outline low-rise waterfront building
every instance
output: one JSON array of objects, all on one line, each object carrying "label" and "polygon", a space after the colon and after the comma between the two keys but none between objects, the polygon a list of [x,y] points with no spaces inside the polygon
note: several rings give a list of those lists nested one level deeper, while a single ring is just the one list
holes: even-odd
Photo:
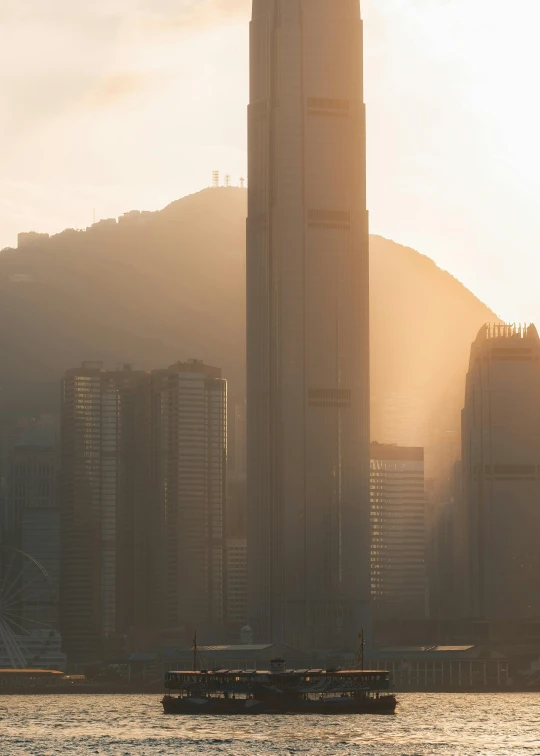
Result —
[{"label": "low-rise waterfront building", "polygon": [[370,653],[367,664],[368,669],[383,669],[390,672],[392,682],[398,690],[432,690],[436,691],[485,690],[504,689],[510,685],[509,660],[503,653],[480,646],[468,645],[460,646],[439,646],[401,647],[397,646],[382,648]]}]

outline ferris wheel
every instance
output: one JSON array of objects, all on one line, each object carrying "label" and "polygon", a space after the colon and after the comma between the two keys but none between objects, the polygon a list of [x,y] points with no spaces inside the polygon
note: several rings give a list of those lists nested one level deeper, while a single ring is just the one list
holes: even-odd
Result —
[{"label": "ferris wheel", "polygon": [[17,668],[31,667],[47,649],[48,645],[56,634],[57,598],[50,576],[42,565],[30,555],[16,548],[0,544],[0,667]]}]

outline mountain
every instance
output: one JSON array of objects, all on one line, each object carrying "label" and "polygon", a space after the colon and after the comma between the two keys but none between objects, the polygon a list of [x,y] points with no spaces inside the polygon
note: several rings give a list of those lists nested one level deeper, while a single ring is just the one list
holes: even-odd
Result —
[{"label": "mountain", "polygon": [[372,438],[384,442],[397,442],[426,447],[426,474],[437,479],[445,475],[460,453],[460,418],[471,346],[481,325],[486,322],[498,322],[499,318],[453,276],[437,267],[432,260],[414,250],[377,236],[370,239],[371,315]]},{"label": "mountain", "polygon": [[[209,189],[184,198],[155,213],[128,213],[117,222],[103,221],[85,231],[67,230],[50,238],[22,239],[19,249],[0,252],[0,412],[54,411],[58,404],[60,375],[83,360],[104,360],[109,366],[127,362],[146,369],[167,365],[179,359],[199,358],[223,368],[232,397],[243,398],[245,389],[245,237],[246,191],[238,188]],[[482,324],[497,317],[454,278],[419,253],[379,237],[371,237],[371,297],[373,436],[383,442],[402,431],[392,427],[393,417],[400,426],[400,407],[404,407],[415,443],[432,443],[433,427],[456,434],[470,344]]]}]

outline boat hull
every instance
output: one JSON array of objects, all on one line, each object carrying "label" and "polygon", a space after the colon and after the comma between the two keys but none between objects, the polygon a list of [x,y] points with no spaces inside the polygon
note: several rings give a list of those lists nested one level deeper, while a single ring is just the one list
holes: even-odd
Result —
[{"label": "boat hull", "polygon": [[395,714],[397,703],[395,696],[389,695],[376,698],[372,698],[317,700],[296,702],[214,698],[201,699],[188,697],[180,698],[165,696],[162,701],[165,714],[190,715],[255,715],[284,714],[323,715],[352,714]]}]

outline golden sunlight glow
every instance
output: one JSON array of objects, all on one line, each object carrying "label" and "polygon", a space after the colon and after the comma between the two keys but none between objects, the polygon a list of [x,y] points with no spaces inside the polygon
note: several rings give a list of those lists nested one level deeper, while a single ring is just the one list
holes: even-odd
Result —
[{"label": "golden sunlight glow", "polygon": [[[181,196],[209,185],[213,168],[231,175],[234,184],[246,173],[245,128],[248,81],[248,37],[249,1],[184,3],[99,0],[86,6],[61,0],[19,0],[18,9],[0,11],[4,34],[0,53],[2,173],[0,180],[0,247],[14,243],[18,231],[37,230],[53,232],[69,226],[86,227],[94,216],[109,217],[133,208],[156,209]],[[452,272],[488,304],[509,320],[540,320],[536,283],[540,270],[537,252],[540,161],[538,146],[539,118],[536,91],[540,55],[536,39],[540,18],[540,6],[530,0],[388,0],[363,0],[366,52],[366,99],[368,111],[368,184],[372,231],[415,247]]]}]

